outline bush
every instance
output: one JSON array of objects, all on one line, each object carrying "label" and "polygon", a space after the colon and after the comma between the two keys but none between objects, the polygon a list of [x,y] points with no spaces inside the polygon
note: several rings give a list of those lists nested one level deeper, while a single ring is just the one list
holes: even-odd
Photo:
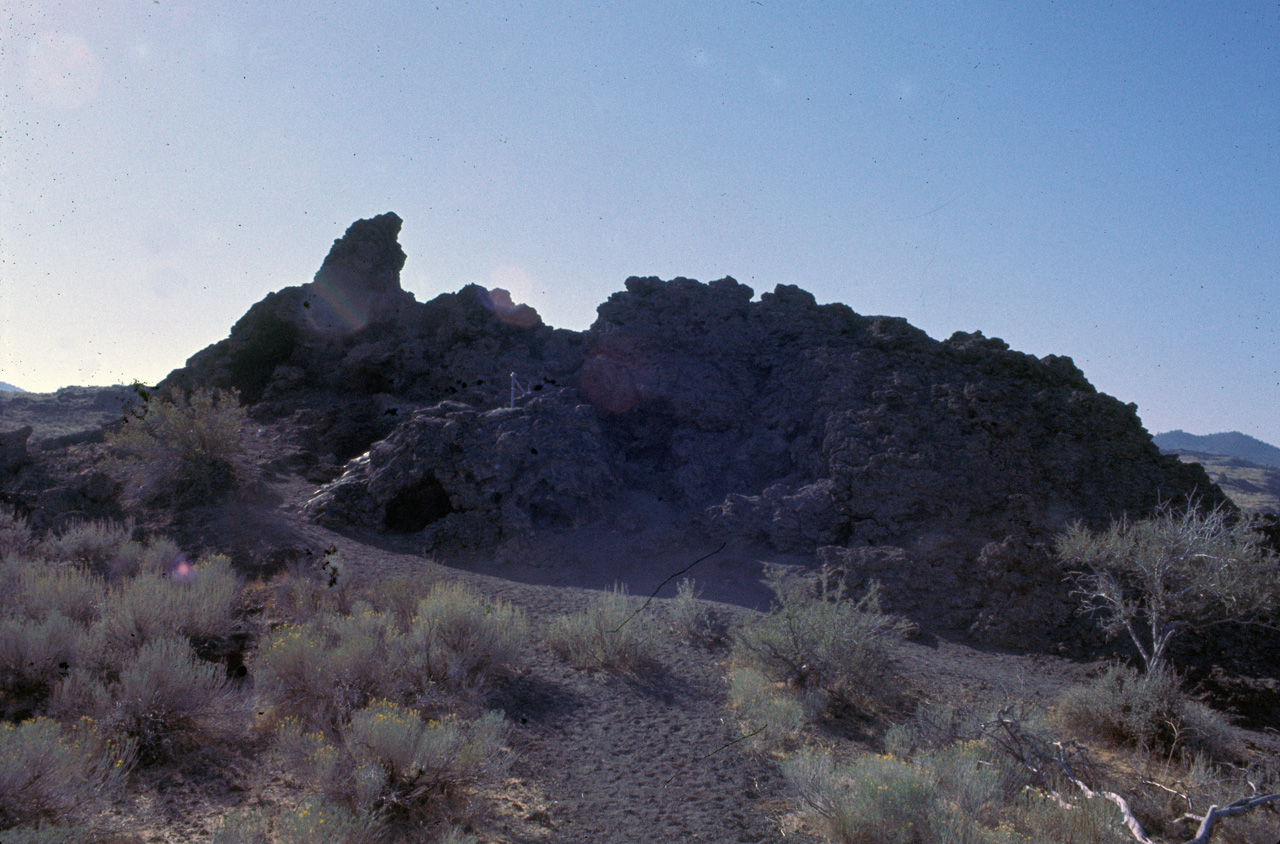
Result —
[{"label": "bush", "polygon": [[4,844],[100,844],[103,840],[93,828],[85,825],[66,826],[59,825],[4,829]]},{"label": "bush", "polygon": [[236,488],[245,469],[241,433],[249,420],[236,392],[198,388],[188,397],[175,388],[166,396],[149,402],[145,413],[127,418],[123,427],[108,435],[107,441],[120,458],[117,466],[130,493],[142,502],[182,507],[208,503]]},{"label": "bush", "polygon": [[177,635],[193,638],[219,638],[228,636],[233,632],[235,621],[234,613],[239,590],[239,580],[226,556],[214,555],[193,566],[183,560],[168,573],[146,572],[119,584],[110,590],[104,615],[93,633],[102,648],[102,657],[109,664],[111,660],[159,637]]},{"label": "bush", "polygon": [[134,748],[131,743],[110,741],[86,719],[67,730],[52,720],[34,719],[16,725],[0,724],[0,828],[39,824],[77,822],[114,796],[132,765]]},{"label": "bush", "polygon": [[118,680],[105,684],[82,680],[81,699],[91,698],[98,718],[105,728],[133,739],[142,758],[149,761],[173,757],[177,753],[227,737],[239,726],[241,713],[234,691],[229,690],[219,666],[197,660],[186,640],[174,637],[163,637],[145,644],[121,668]]},{"label": "bush", "polygon": [[909,722],[893,725],[886,733],[884,739],[886,752],[899,758],[908,758],[922,751],[937,751],[981,734],[980,726],[971,718],[948,705],[924,703],[918,706]]},{"label": "bush", "polygon": [[864,756],[840,765],[829,754],[808,750],[791,757],[782,765],[785,777],[798,794],[810,820],[832,840],[844,844],[1009,844],[1015,841],[1071,842],[1077,844],[1117,844],[1130,839],[1114,805],[1102,800],[1081,801],[1071,810],[1020,787],[1010,789],[1009,782],[1026,782],[979,741],[970,741],[919,754],[911,760],[886,756]]},{"label": "bush", "polygon": [[630,605],[625,587],[619,585],[609,592],[600,594],[592,600],[588,608],[582,612],[553,618],[547,632],[547,639],[552,648],[564,658],[579,667],[603,668],[625,672],[634,672],[652,664],[652,653],[656,637],[652,623],[649,618],[636,614]]},{"label": "bush", "polygon": [[357,601],[347,616],[319,615],[310,624],[285,626],[269,635],[261,645],[257,688],[280,707],[280,714],[301,719],[307,724],[332,728],[373,699],[412,696],[415,703],[441,707],[457,702],[456,693],[478,694],[494,674],[508,668],[527,639],[529,628],[524,612],[503,601],[488,601],[472,588],[456,583],[437,585],[417,603],[417,611],[402,634],[394,615],[375,611],[367,602]]},{"label": "bush", "polygon": [[767,573],[769,585],[777,597],[769,613],[733,632],[737,658],[775,680],[805,691],[820,691],[831,701],[861,699],[884,691],[890,663],[889,644],[910,632],[909,621],[880,612],[879,585],[874,582],[863,597],[855,602],[847,596],[844,582],[825,566],[814,580],[791,576],[776,567]]},{"label": "bush", "polygon": [[508,668],[529,637],[529,625],[523,611],[502,600],[488,601],[474,589],[459,582],[436,585],[420,603],[404,639],[406,669],[418,689],[423,689],[427,683],[443,683],[452,689],[468,691],[482,689],[493,675]]},{"label": "bush", "polygon": [[410,574],[398,575],[376,580],[366,585],[363,591],[364,598],[371,604],[390,616],[403,629],[407,629],[418,611],[419,602],[425,598],[437,584],[440,578],[438,574],[422,571]]},{"label": "bush", "polygon": [[166,537],[150,537],[146,542],[129,541],[122,544],[115,558],[111,563],[109,573],[115,579],[132,577],[142,574],[161,574],[171,572],[182,562],[183,554],[177,543]]},{"label": "bush", "polygon": [[395,658],[403,650],[397,632],[386,617],[363,604],[353,615],[340,617],[321,616],[314,626],[287,626],[274,631],[261,643],[257,689],[280,708],[281,714],[302,719],[308,724],[333,728],[352,711],[364,705],[375,696],[395,694],[399,678]]},{"label": "bush", "polygon": [[744,736],[753,736],[753,746],[760,750],[790,746],[799,739],[801,731],[812,715],[811,708],[783,689],[756,669],[740,667],[730,673],[729,701],[741,719]]},{"label": "bush", "polygon": [[676,634],[686,641],[698,641],[707,642],[717,638],[717,632],[713,624],[707,604],[700,600],[700,592],[691,579],[685,578],[678,583],[676,598],[668,603],[668,611],[672,627]]},{"label": "bush", "polygon": [[487,713],[472,723],[452,719],[424,722],[417,711],[383,699],[353,713],[335,743],[318,732],[306,732],[302,723],[295,719],[286,720],[278,730],[279,747],[288,765],[306,782],[330,799],[357,812],[370,812],[394,824],[416,828],[445,818],[465,808],[466,800],[477,787],[500,777],[507,770],[503,746],[511,727],[499,713]]},{"label": "bush", "polygon": [[805,750],[784,762],[783,773],[829,838],[850,844],[914,844],[928,840],[921,835],[928,827],[935,804],[935,781],[920,768],[887,757],[861,758],[846,766],[838,766],[829,754]]},{"label": "bush", "polygon": [[24,555],[33,552],[38,544],[31,531],[28,519],[11,507],[0,507],[0,560],[13,555]]},{"label": "bush", "polygon": [[281,844],[363,844],[377,840],[382,832],[380,825],[375,817],[366,812],[359,812],[319,799],[310,799],[301,804],[296,811],[284,813],[278,818],[275,825],[277,841]]},{"label": "bush", "polygon": [[1056,539],[1056,550],[1075,583],[1082,610],[1101,613],[1104,631],[1111,636],[1127,633],[1149,672],[1163,665],[1171,639],[1185,630],[1202,630],[1228,622],[1256,623],[1267,619],[1280,605],[1280,556],[1267,548],[1263,536],[1252,529],[1252,524],[1220,505],[1204,511],[1197,500],[1188,499],[1184,508],[1176,509],[1170,502],[1159,506],[1152,518],[1132,523],[1123,518],[1096,535],[1077,522]]},{"label": "bush", "polygon": [[1058,844],[1132,844],[1133,838],[1123,825],[1120,813],[1115,804],[1103,798],[1077,800],[1074,810],[1066,811],[1048,797],[1029,791],[1027,808],[1021,815],[1022,824],[1030,834],[1029,840],[1051,842]]},{"label": "bush", "polygon": [[[279,813],[274,817],[260,809],[240,810],[229,813],[212,836],[211,844],[296,844],[371,844],[379,838],[381,830],[375,818],[366,813],[355,812],[319,799],[313,798],[305,801],[294,810]],[[274,827],[275,835],[270,834]]]},{"label": "bush", "polygon": [[134,528],[131,520],[122,524],[105,520],[95,521],[73,520],[55,536],[47,537],[39,546],[39,555],[50,561],[83,564],[102,570],[108,569],[119,554],[123,545],[129,541]]},{"label": "bush", "polygon": [[39,618],[54,611],[85,625],[96,620],[100,613],[107,589],[101,577],[80,566],[59,565],[35,563],[22,566],[11,591],[4,597],[4,602],[30,618]]},{"label": "bush", "polygon": [[1158,666],[1143,674],[1125,665],[1112,665],[1099,677],[1089,683],[1069,688],[1060,699],[1058,716],[1061,723],[1085,736],[1117,745],[1172,752],[1202,751],[1219,758],[1238,756],[1240,752],[1239,741],[1225,719],[1182,691],[1176,673],[1166,666]]},{"label": "bush", "polygon": [[20,708],[33,708],[46,699],[53,688],[78,660],[84,635],[84,629],[58,612],[52,612],[39,622],[13,617],[0,620],[0,691]]},{"label": "bush", "polygon": [[[347,574],[345,562],[335,548],[331,548],[318,561],[312,558],[292,563],[286,571],[272,581],[270,588],[273,603],[282,615],[295,624],[311,624],[321,617],[349,614],[353,605],[362,595],[353,587]],[[416,607],[417,601],[422,597],[422,593],[406,594],[399,595],[400,601],[412,601],[412,607]],[[413,611],[411,607],[407,613],[410,617]]]}]

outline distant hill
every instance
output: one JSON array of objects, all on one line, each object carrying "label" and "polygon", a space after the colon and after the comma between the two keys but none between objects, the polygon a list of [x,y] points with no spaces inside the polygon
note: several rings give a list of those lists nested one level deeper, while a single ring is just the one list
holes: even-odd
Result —
[{"label": "distant hill", "polygon": [[1195,435],[1179,430],[1154,435],[1153,441],[1162,451],[1175,453],[1196,452],[1234,457],[1265,466],[1280,468],[1280,449],[1255,438],[1239,432],[1230,432],[1205,435]]},{"label": "distant hill", "polygon": [[0,392],[27,392],[24,390],[14,385],[4,382],[0,382]]},{"label": "distant hill", "polygon": [[1233,502],[1246,512],[1280,514],[1280,469],[1225,455],[1185,450],[1177,452],[1179,459],[1185,463],[1199,463],[1210,477]]}]

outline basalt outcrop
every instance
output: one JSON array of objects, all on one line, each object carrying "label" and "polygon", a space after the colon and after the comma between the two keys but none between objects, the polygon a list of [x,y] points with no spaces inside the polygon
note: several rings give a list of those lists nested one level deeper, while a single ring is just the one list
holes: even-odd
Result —
[{"label": "basalt outcrop", "polygon": [[[307,511],[316,520],[422,534],[428,545],[485,544],[599,517],[623,490],[641,490],[680,506],[700,531],[820,559],[848,571],[852,581],[879,579],[893,607],[931,602],[950,626],[966,625],[993,642],[1017,635],[1026,625],[1064,622],[1069,614],[1047,549],[1053,535],[1074,518],[1100,525],[1120,513],[1138,514],[1171,497],[1220,495],[1200,468],[1159,453],[1133,406],[1097,392],[1068,357],[1024,355],[976,331],[934,341],[901,318],[861,315],[842,304],[819,305],[805,290],[784,284],[761,296],[729,277],[706,284],[688,279],[633,278],[598,308],[598,319],[585,333],[554,329],[502,291],[470,286],[421,304],[400,288],[399,218],[390,214],[354,224],[332,250],[313,283],[269,294],[234,325],[229,338],[198,353],[167,384],[235,387],[259,419],[292,419],[302,447],[347,466],[341,477],[318,490]],[[990,607],[1038,595],[1015,622]]]}]

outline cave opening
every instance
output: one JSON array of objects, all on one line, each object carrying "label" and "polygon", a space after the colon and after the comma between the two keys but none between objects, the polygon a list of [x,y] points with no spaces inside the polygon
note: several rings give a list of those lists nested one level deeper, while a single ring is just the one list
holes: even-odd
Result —
[{"label": "cave opening", "polygon": [[427,475],[416,485],[401,491],[387,504],[384,522],[387,529],[403,533],[415,533],[422,530],[430,524],[454,512],[447,493],[439,481],[432,475]]}]

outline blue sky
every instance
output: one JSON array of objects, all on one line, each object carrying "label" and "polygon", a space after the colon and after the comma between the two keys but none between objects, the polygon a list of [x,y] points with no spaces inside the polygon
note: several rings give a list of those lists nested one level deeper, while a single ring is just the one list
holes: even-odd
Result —
[{"label": "blue sky", "polygon": [[403,285],[423,301],[471,282],[508,288],[556,327],[586,329],[598,305],[630,275],[734,277],[761,293],[790,282],[865,314],[901,315],[936,338],[978,329],[1032,355],[1069,354],[1098,388],[1138,407],[1148,430],[1239,431],[1280,444],[1280,3],[1068,2],[798,3],[769,0],[695,3],[262,3],[164,0],[48,1],[0,11],[0,379],[31,390],[160,378],[227,332],[238,317],[271,290],[309,281],[332,243],[353,220],[392,210],[405,219]]}]

